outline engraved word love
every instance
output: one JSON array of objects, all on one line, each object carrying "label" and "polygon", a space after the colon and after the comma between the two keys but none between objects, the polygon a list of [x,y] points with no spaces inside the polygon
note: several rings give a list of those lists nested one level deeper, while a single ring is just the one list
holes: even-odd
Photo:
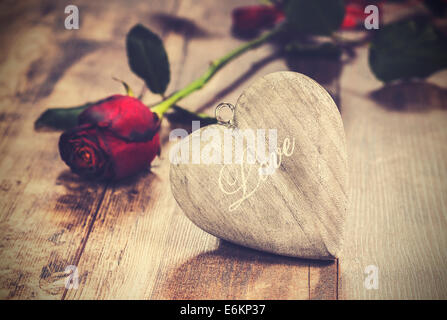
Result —
[{"label": "engraved word love", "polygon": [[[285,138],[282,145],[278,148],[277,137],[277,129],[248,129],[242,130],[235,128],[217,128],[213,126],[198,130],[200,126],[200,121],[193,121],[192,126],[194,131],[183,144],[178,144],[171,148],[169,157],[172,164],[223,164],[218,177],[218,184],[221,191],[227,195],[233,195],[240,194],[240,198],[229,206],[230,211],[237,209],[243,201],[253,195],[263,182],[279,168],[284,157],[289,157],[293,154],[295,146],[295,139]],[[173,129],[170,134],[169,139],[174,140],[179,137],[188,136],[185,129]],[[268,134],[268,154],[266,150],[266,130]],[[236,170],[233,164],[237,164]]]},{"label": "engraved word love", "polygon": [[225,195],[241,194],[241,198],[230,204],[229,211],[233,211],[239,207],[242,203],[245,200],[252,196],[257,190],[263,181],[267,179],[269,175],[273,173],[281,164],[284,156],[289,157],[293,154],[295,146],[295,139],[293,138],[291,143],[289,138],[285,138],[283,143],[282,148],[278,147],[276,152],[272,152],[268,161],[259,164],[258,169],[254,175],[255,182],[250,184],[255,185],[250,191],[249,184],[253,166],[249,166],[247,171],[243,162],[240,163],[240,168],[238,176],[231,176],[230,173],[231,169],[228,165],[224,165],[220,171],[218,179],[219,188]]}]

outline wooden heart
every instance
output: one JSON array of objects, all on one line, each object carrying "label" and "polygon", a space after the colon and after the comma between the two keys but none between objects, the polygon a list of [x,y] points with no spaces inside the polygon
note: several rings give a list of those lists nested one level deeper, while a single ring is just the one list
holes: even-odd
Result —
[{"label": "wooden heart", "polygon": [[[172,192],[179,205],[190,220],[205,231],[218,237],[244,246],[277,254],[304,258],[331,259],[337,257],[342,243],[343,229],[347,206],[347,159],[344,130],[337,106],[325,89],[308,77],[295,72],[276,72],[259,79],[241,94],[234,109],[234,126],[218,124],[201,128],[179,142],[171,151],[170,157],[171,161],[170,177]],[[256,144],[253,149],[253,133]]]}]

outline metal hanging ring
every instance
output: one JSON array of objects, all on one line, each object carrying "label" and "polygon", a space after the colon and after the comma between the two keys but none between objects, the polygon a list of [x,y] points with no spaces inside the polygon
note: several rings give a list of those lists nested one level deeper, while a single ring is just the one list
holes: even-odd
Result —
[{"label": "metal hanging ring", "polygon": [[[229,103],[222,103],[218,104],[215,110],[215,116],[218,123],[219,124],[227,126],[232,127],[234,126],[235,110],[235,106]],[[231,118],[229,120],[225,120],[221,117],[220,113],[223,108],[228,108],[231,110],[232,114]]]}]

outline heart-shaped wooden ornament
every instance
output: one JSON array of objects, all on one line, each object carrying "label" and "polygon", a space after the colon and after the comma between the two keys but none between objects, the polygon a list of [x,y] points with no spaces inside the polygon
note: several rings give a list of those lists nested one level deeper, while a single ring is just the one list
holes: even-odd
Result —
[{"label": "heart-shaped wooden ornament", "polygon": [[170,173],[171,188],[175,199],[188,218],[199,227],[211,234],[234,243],[260,250],[288,256],[319,259],[334,259],[341,249],[347,205],[347,159],[344,129],[337,106],[325,89],[307,76],[293,72],[275,72],[257,80],[241,94],[234,109],[234,120],[227,124],[218,124],[200,128],[174,146],[170,153],[171,166]]}]

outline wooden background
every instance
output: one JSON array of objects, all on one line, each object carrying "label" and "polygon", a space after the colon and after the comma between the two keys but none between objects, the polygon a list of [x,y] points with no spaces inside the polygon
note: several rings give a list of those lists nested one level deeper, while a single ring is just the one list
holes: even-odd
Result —
[{"label": "wooden background", "polygon": [[[172,0],[154,1],[70,1],[80,7],[80,30],[64,30],[64,1],[1,1],[0,9],[0,297],[4,299],[196,299],[392,299],[447,298],[447,160],[447,72],[439,72],[424,82],[385,87],[368,71],[366,46],[357,47],[354,57],[339,62],[310,59],[293,60],[284,58],[269,44],[245,54],[219,72],[207,86],[181,103],[186,107],[211,113],[218,103],[224,101],[234,103],[244,87],[258,77],[279,70],[291,70],[305,73],[319,82],[330,92],[340,107],[346,132],[349,159],[351,200],[344,249],[339,261],[326,263],[274,256],[223,242],[197,228],[180,211],[170,193],[167,133],[170,125],[164,123],[163,155],[154,162],[153,170],[121,183],[103,184],[83,181],[71,173],[59,157],[57,146],[59,134],[50,132],[36,133],[33,128],[33,121],[48,107],[77,105],[123,91],[111,76],[126,80],[138,93],[143,85],[128,69],[124,45],[125,33],[137,22],[145,24],[162,36],[169,55],[172,77],[168,94],[201,75],[208,63],[243,42],[230,33],[232,8],[251,1]],[[379,289],[366,290],[364,269],[369,265],[377,265],[379,272]],[[77,266],[80,279],[79,289],[65,290],[65,268],[69,265]],[[394,5],[389,7],[384,20],[408,13]],[[146,91],[144,103],[156,103],[157,97]]]}]

